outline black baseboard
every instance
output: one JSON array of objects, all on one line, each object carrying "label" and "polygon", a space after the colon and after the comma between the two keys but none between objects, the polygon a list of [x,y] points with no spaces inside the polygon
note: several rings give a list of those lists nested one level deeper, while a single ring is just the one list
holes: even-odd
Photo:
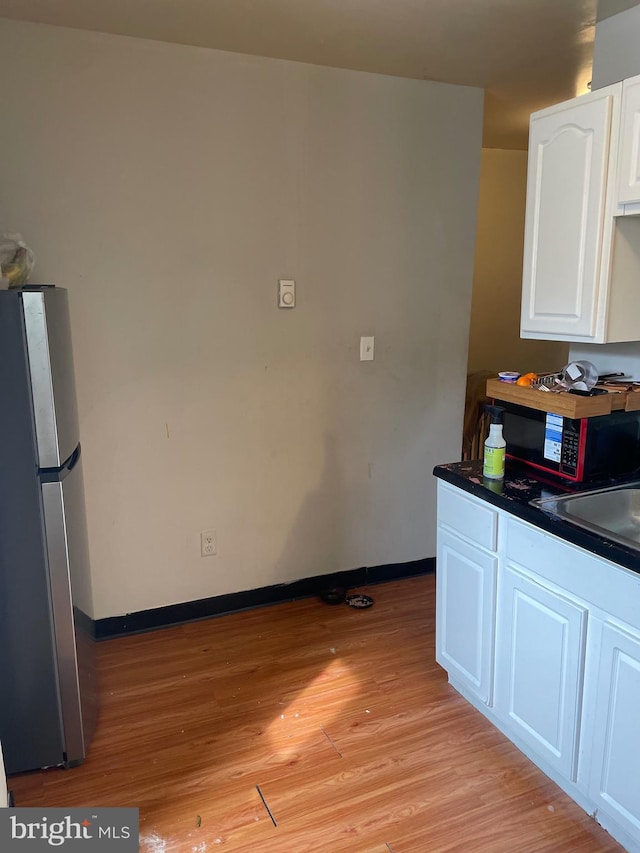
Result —
[{"label": "black baseboard", "polygon": [[435,570],[435,558],[425,558],[416,561],[361,568],[303,579],[291,582],[156,608],[124,615],[95,620],[95,638],[101,640],[148,631],[267,605],[318,595],[328,588],[337,586],[348,589],[431,573]]}]

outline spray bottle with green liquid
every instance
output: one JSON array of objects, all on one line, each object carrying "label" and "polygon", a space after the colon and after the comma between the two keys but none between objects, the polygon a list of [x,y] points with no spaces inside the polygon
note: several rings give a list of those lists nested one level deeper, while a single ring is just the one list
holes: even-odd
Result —
[{"label": "spray bottle with green liquid", "polygon": [[484,453],[483,476],[488,479],[500,480],[504,477],[505,467],[506,444],[503,434],[503,422],[502,418],[504,410],[501,406],[485,405],[485,411],[490,415],[490,425],[489,434],[484,444]]}]

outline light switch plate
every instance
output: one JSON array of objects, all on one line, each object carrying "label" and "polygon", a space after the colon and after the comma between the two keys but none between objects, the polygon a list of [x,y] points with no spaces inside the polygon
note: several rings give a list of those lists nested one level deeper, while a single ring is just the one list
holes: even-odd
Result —
[{"label": "light switch plate", "polygon": [[278,307],[283,308],[295,308],[295,280],[279,280],[278,301]]},{"label": "light switch plate", "polygon": [[360,361],[374,360],[374,336],[362,336],[360,339]]}]

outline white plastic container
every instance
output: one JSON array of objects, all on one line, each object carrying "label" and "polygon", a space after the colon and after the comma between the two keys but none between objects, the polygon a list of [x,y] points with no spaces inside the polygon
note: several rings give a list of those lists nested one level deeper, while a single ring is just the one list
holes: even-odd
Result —
[{"label": "white plastic container", "polygon": [[488,479],[497,480],[503,479],[505,470],[506,442],[503,436],[502,416],[504,409],[498,406],[485,406],[486,411],[490,414],[491,420],[489,434],[484,444],[483,476]]},{"label": "white plastic container", "polygon": [[570,363],[563,368],[561,376],[562,386],[569,390],[573,389],[583,391],[590,391],[596,384],[598,380],[598,370],[590,361],[576,361]]}]

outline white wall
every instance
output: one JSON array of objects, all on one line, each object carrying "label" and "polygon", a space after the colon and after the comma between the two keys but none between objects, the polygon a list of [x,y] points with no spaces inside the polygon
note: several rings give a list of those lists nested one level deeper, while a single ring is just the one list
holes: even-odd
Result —
[{"label": "white wall", "polygon": [[579,360],[584,359],[592,362],[597,368],[599,373],[622,372],[633,379],[640,380],[640,343],[636,342],[603,345],[573,344],[570,348],[570,360]]},{"label": "white wall", "polygon": [[[77,31],[0,21],[0,47],[6,81],[0,92],[0,224],[21,231],[38,256],[33,281],[58,283],[70,289],[96,618],[363,566],[417,559],[435,554],[435,464],[459,457],[480,152],[482,91]],[[296,278],[298,305],[293,311],[276,309],[277,279]],[[200,558],[199,531],[217,529],[218,557]],[[375,362],[359,363],[359,335],[375,335]]]},{"label": "white wall", "polygon": [[566,362],[568,346],[563,343],[520,339],[520,322],[527,165],[527,151],[483,149],[482,154],[477,233],[475,255],[468,363],[469,372],[484,370],[495,372],[507,370],[543,372],[560,369]]}]

